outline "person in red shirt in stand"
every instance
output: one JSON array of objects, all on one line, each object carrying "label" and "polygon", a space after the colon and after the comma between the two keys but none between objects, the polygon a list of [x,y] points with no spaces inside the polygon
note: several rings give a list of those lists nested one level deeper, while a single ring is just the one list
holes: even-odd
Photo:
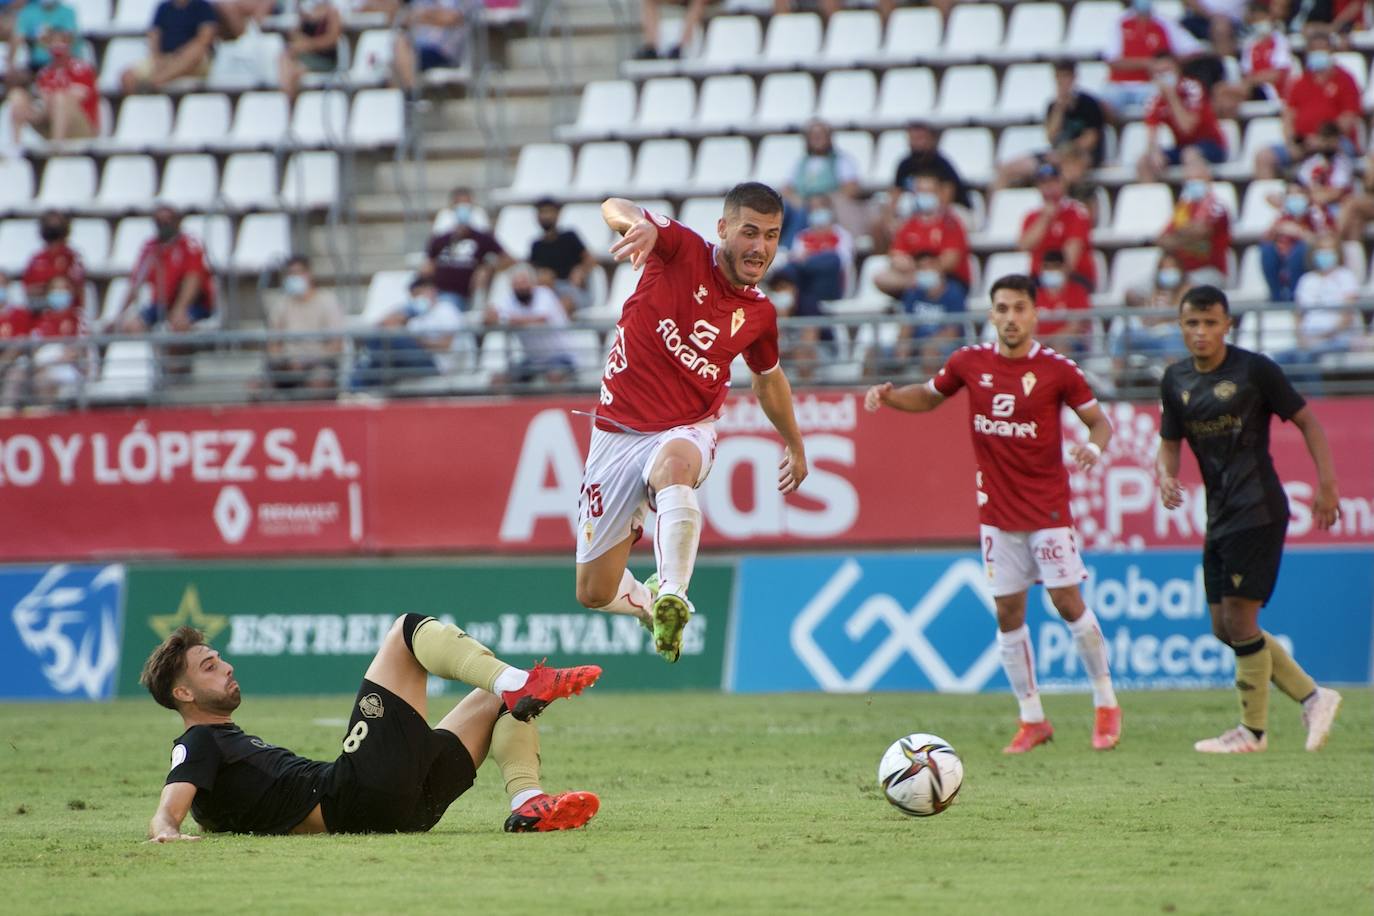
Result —
[{"label": "person in red shirt in stand", "polygon": [[[1091,311],[1091,301],[1087,290],[1081,284],[1069,281],[1063,253],[1054,249],[1045,253],[1037,280],[1036,308],[1040,311],[1079,311],[1086,315]],[[1074,320],[1060,319],[1039,321],[1037,327],[1038,333],[1062,352],[1082,353],[1087,350],[1092,338],[1092,319],[1088,317]]]},{"label": "person in red shirt in stand", "polygon": [[1212,191],[1212,176],[1207,161],[1194,151],[1185,152],[1184,171],[1185,180],[1172,215],[1156,242],[1161,249],[1177,258],[1186,274],[1190,285],[1225,286],[1229,270],[1228,256],[1231,243],[1230,216],[1223,203]]},{"label": "person in red shirt in stand", "polygon": [[71,55],[72,36],[67,32],[51,31],[43,39],[51,57],[50,62],[39,71],[35,79],[36,97],[23,88],[16,88],[9,94],[11,125],[16,143],[24,126],[30,125],[56,146],[70,139],[85,139],[98,136],[100,127],[99,96],[96,86],[96,73],[89,63]]},{"label": "person in red shirt in stand", "polygon": [[44,245],[30,260],[22,276],[22,282],[29,298],[35,300],[42,297],[46,292],[52,280],[59,276],[66,278],[73,297],[71,308],[79,312],[84,306],[85,269],[79,253],[66,242],[71,228],[67,214],[54,210],[47,210],[40,217],[39,230]]},{"label": "person in red shirt in stand", "polygon": [[875,276],[874,282],[880,290],[896,299],[901,299],[916,285],[917,271],[915,257],[918,252],[933,251],[939,254],[939,267],[953,296],[961,299],[967,297],[971,284],[970,247],[966,231],[961,220],[942,199],[940,178],[930,171],[916,175],[912,194],[899,202],[899,212],[909,213],[909,217],[898,229],[889,248],[889,267]]},{"label": "person in red shirt in stand", "polygon": [[1309,251],[1320,236],[1333,231],[1333,224],[1325,209],[1313,205],[1306,188],[1296,179],[1290,179],[1283,197],[1279,215],[1263,236],[1259,245],[1262,271],[1269,287],[1271,300],[1277,302],[1291,302],[1298,282],[1307,269]]},{"label": "person in red shirt in stand", "polygon": [[1061,251],[1069,271],[1069,280],[1083,286],[1086,292],[1092,293],[1096,286],[1097,278],[1091,243],[1092,217],[1086,206],[1067,195],[1063,179],[1057,166],[1047,161],[1036,170],[1036,184],[1045,202],[1042,208],[1027,215],[1024,221],[1018,245],[1020,249],[1031,253],[1031,273],[1036,276],[1041,272],[1044,255],[1050,251]]},{"label": "person in red shirt in stand", "polygon": [[[669,662],[678,661],[692,607],[686,597],[703,523],[695,492],[710,472],[717,442],[713,424],[726,398],[733,360],[742,355],[752,374],[758,405],[784,441],[777,488],[784,495],[796,490],[808,472],[803,440],[794,413],[790,384],[780,365],[776,307],[758,288],[774,259],[781,234],[784,201],[774,189],[753,181],[732,187],[717,225],[718,244],[712,244],[677,222],[615,197],[601,204],[607,226],[623,237],[610,248],[613,256],[645,270],[635,291],[626,301],[605,366],[578,506],[576,591],[579,602],[591,609],[632,616],[652,627],[656,651]],[[656,510],[656,576],[641,584],[626,567],[631,547],[639,537],[648,508]]]},{"label": "person in red shirt in stand", "polygon": [[[118,322],[123,333],[141,333],[165,323],[170,330],[181,332],[189,331],[193,324],[211,317],[215,307],[215,291],[213,279],[203,248],[198,241],[180,231],[180,213],[168,204],[159,204],[154,212],[156,236],[145,243],[135,263]],[[150,287],[152,302],[140,309],[134,306],[140,287]]]},{"label": "person in red shirt in stand", "polygon": [[1120,119],[1136,118],[1155,91],[1151,81],[1151,62],[1160,51],[1185,58],[1202,50],[1202,45],[1177,22],[1154,14],[1152,0],[1133,0],[1130,11],[1123,14],[1116,29],[1107,36],[1103,56],[1110,66],[1109,81],[1100,90],[1099,97],[1111,107]]},{"label": "person in red shirt in stand", "polygon": [[1247,101],[1282,101],[1293,73],[1294,61],[1291,44],[1282,24],[1267,6],[1256,4],[1249,9],[1247,16],[1250,32],[1240,51],[1241,79],[1213,86],[1214,104],[1220,117],[1237,118],[1240,105]]},{"label": "person in red shirt in stand", "polygon": [[[1227,142],[1212,106],[1209,89],[1197,79],[1181,74],[1177,60],[1169,54],[1160,54],[1154,61],[1154,79],[1159,91],[1147,107],[1145,118],[1147,129],[1147,150],[1137,162],[1138,177],[1143,181],[1157,181],[1167,166],[1180,164],[1184,151],[1195,148],[1210,163],[1224,163],[1228,157]],[[1168,126],[1173,132],[1176,146],[1166,150],[1161,148],[1159,142],[1159,126]]]},{"label": "person in red shirt in stand", "polygon": [[1278,178],[1282,171],[1299,161],[1305,153],[1305,140],[1325,123],[1334,122],[1340,130],[1345,151],[1352,156],[1358,156],[1362,119],[1360,91],[1356,79],[1333,59],[1329,34],[1315,31],[1308,39],[1303,74],[1290,82],[1282,113],[1284,142],[1262,150],[1256,155],[1255,172],[1257,179]]},{"label": "person in red shirt in stand", "polygon": [[999,278],[991,287],[991,321],[997,341],[962,348],[951,355],[937,375],[925,383],[895,388],[890,381],[868,389],[864,407],[872,413],[885,405],[906,412],[932,411],[963,389],[968,390],[968,408],[975,459],[981,550],[995,603],[1002,662],[1020,707],[1018,732],[1003,752],[1020,755],[1051,739],[1054,730],[1045,716],[1036,684],[1032,639],[1026,623],[1027,594],[1033,583],[1042,582],[1052,602],[1068,626],[1092,684],[1095,715],[1092,746],[1099,751],[1117,746],[1122,716],[1111,681],[1107,647],[1093,611],[1085,604],[1079,585],[1087,576],[1073,526],[1061,428],[1062,408],[1069,407],[1089,429],[1088,443],[1074,446],[1069,453],[1082,471],[1094,466],[1111,439],[1112,427],[1077,364],[1037,341],[1036,281],[1027,276],[1014,274]]}]

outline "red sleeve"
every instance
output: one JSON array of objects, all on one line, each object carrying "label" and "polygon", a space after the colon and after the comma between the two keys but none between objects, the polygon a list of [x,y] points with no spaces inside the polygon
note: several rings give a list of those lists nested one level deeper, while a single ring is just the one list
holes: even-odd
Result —
[{"label": "red sleeve", "polygon": [[1341,76],[1342,90],[1340,104],[1340,114],[1350,113],[1361,114],[1361,102],[1359,88],[1355,80],[1348,72],[1342,71]]},{"label": "red sleeve", "polygon": [[1146,110],[1144,120],[1147,125],[1159,125],[1165,123],[1165,117],[1166,105],[1160,96],[1156,95],[1150,102]]},{"label": "red sleeve", "polygon": [[1072,409],[1077,410],[1096,402],[1096,397],[1088,383],[1082,371],[1074,361],[1065,358],[1062,373],[1064,377],[1063,392],[1063,401]]},{"label": "red sleeve", "polygon": [[[780,363],[778,333],[776,317],[773,317],[758,337],[743,352],[745,362],[754,373],[763,374],[777,369]],[[771,309],[773,305],[765,300]]]},{"label": "red sleeve", "polygon": [[184,237],[186,239],[184,248],[185,254],[186,273],[198,273],[204,278],[208,278],[210,274],[203,246],[194,240]]},{"label": "red sleeve", "polygon": [[953,353],[942,368],[927,384],[937,392],[946,397],[956,394],[964,385],[962,374],[963,365],[967,358],[968,348],[962,348]]},{"label": "red sleeve", "polygon": [[680,223],[658,213],[643,209],[644,215],[657,227],[657,236],[653,251],[661,260],[668,261],[674,258],[689,239],[696,239],[700,241],[700,237]]},{"label": "red sleeve", "polygon": [[1086,208],[1079,203],[1069,209],[1072,216],[1071,224],[1066,231],[1066,240],[1073,238],[1079,239],[1087,245],[1091,246],[1091,219]]},{"label": "red sleeve", "polygon": [[952,241],[945,247],[957,249],[967,257],[970,249],[966,231],[961,220],[956,216],[951,214],[946,221],[946,232]]}]

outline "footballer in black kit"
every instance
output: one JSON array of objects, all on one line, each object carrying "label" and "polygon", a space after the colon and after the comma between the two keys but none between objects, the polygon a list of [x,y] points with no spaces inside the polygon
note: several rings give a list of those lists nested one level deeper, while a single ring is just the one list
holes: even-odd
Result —
[{"label": "footballer in black kit", "polygon": [[1207,523],[1203,554],[1204,583],[1214,634],[1234,650],[1236,657],[1236,686],[1241,705],[1241,725],[1214,738],[1197,741],[1194,749],[1208,753],[1246,753],[1266,750],[1269,682],[1302,705],[1308,751],[1319,750],[1326,741],[1342,700],[1338,692],[1317,685],[1277,638],[1259,628],[1258,614],[1274,592],[1290,513],[1287,497],[1271,459],[1269,431],[1274,415],[1300,428],[1317,470],[1318,486],[1311,513],[1318,528],[1328,529],[1339,519],[1339,496],[1328,442],[1320,422],[1273,359],[1226,344],[1231,322],[1229,303],[1221,289],[1204,285],[1191,288],[1181,300],[1179,322],[1190,356],[1168,367],[1161,384],[1160,446],[1156,465],[1161,501],[1167,509],[1183,505],[1183,493],[1178,479],[1182,440],[1186,439],[1197,460],[1206,491]]}]

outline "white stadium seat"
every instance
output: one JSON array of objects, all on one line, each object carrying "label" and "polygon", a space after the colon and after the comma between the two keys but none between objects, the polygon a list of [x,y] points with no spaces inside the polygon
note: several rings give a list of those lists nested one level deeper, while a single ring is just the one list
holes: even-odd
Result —
[{"label": "white stadium seat", "polygon": [[142,154],[113,155],[105,161],[99,191],[89,209],[107,213],[118,213],[145,209],[150,206],[155,196],[157,177],[155,164],[150,156]]},{"label": "white stadium seat", "polygon": [[860,9],[845,9],[832,15],[826,28],[824,42],[819,58],[827,65],[841,67],[852,66],[862,60],[872,59],[880,50],[882,38],[882,25],[878,14],[874,10]]},{"label": "white stadium seat", "polygon": [[289,210],[312,209],[327,209],[338,200],[340,183],[338,155],[331,151],[311,151],[294,153],[286,164],[281,194],[281,204]]},{"label": "white stadium seat", "polygon": [[901,6],[894,10],[889,17],[883,45],[876,59],[885,62],[907,62],[932,58],[939,49],[943,34],[943,27],[940,12],[932,7]]},{"label": "white stadium seat", "polygon": [[[97,88],[103,93],[114,93],[120,91],[122,73],[131,66],[147,57],[147,38],[120,37],[112,39],[106,46],[101,57]],[[138,31],[146,31],[147,22]]]},{"label": "white stadium seat", "polygon": [[1036,188],[1011,188],[999,191],[990,201],[987,227],[979,239],[981,244],[992,246],[1010,246],[1017,244],[1025,217],[1043,205],[1043,199]]},{"label": "white stadium seat", "polygon": [[612,313],[612,317],[617,320],[622,312],[624,303],[637,287],[642,272],[636,270],[627,262],[621,262],[616,267],[610,283],[605,307]]},{"label": "white stadium seat", "polygon": [[143,245],[155,234],[152,218],[140,216],[131,216],[120,220],[116,227],[114,237],[106,267],[111,273],[126,273],[132,270]]},{"label": "white stadium seat", "polygon": [[936,93],[933,73],[925,67],[894,68],[884,73],[879,89],[879,97],[873,120],[881,126],[904,126],[913,120],[928,118],[933,110]]},{"label": "white stadium seat", "polygon": [[227,95],[219,93],[197,93],[184,96],[177,109],[175,125],[167,144],[175,148],[187,150],[208,148],[212,142],[228,133],[231,119],[231,106]]},{"label": "white stadium seat", "polygon": [[1031,261],[1030,252],[1014,251],[996,252],[989,256],[975,289],[977,294],[983,295],[996,279],[1011,274],[1029,274]]},{"label": "white stadium seat", "polygon": [[546,194],[556,194],[565,192],[572,179],[572,152],[566,144],[556,143],[530,143],[521,148],[513,180],[507,193],[497,197],[516,198],[528,198]]},{"label": "white stadium seat", "polygon": [[233,229],[228,217],[220,214],[210,215],[195,214],[184,217],[181,224],[182,231],[200,242],[212,267],[223,269],[228,268],[233,250]]},{"label": "white stadium seat", "polygon": [[1114,217],[1109,236],[1119,242],[1142,241],[1155,238],[1168,222],[1174,206],[1173,192],[1167,184],[1159,183],[1130,184],[1122,188],[1116,199]]},{"label": "white stadium seat", "polygon": [[687,186],[693,194],[712,194],[724,192],[734,183],[733,176],[749,174],[753,156],[751,145],[746,138],[734,136],[724,137],[706,137],[697,148],[694,166]]},{"label": "white stadium seat", "polygon": [[81,156],[50,157],[44,169],[37,196],[33,203],[35,209],[57,208],[62,209],[77,209],[90,202],[95,196],[97,181],[95,163],[92,158]]},{"label": "white stadium seat", "polygon": [[626,179],[631,174],[632,160],[628,144],[623,141],[602,141],[584,144],[579,151],[571,187],[572,195],[586,197],[600,197],[624,186]]},{"label": "white stadium seat", "polygon": [[751,180],[762,182],[776,188],[781,188],[790,184],[795,170],[805,151],[804,138],[798,134],[770,134],[761,139],[756,151],[754,167],[750,176]]},{"label": "white stadium seat", "polygon": [[1079,56],[1100,57],[1108,36],[1117,28],[1117,23],[1123,12],[1123,4],[1115,0],[1081,0],[1072,5],[1064,44],[1065,50]]},{"label": "white stadium seat", "polygon": [[1003,74],[997,109],[998,116],[1005,120],[1031,120],[1043,122],[1049,105],[1056,93],[1053,69],[1050,64],[1030,63],[1011,64]]},{"label": "white stadium seat", "polygon": [[991,179],[993,174],[993,142],[991,130],[984,127],[947,129],[940,136],[939,149],[951,162],[958,163],[959,174],[967,181],[974,184],[981,184]]},{"label": "white stadium seat", "polygon": [[[26,208],[33,196],[35,182],[32,164],[26,159],[0,157],[0,213],[12,210]],[[9,129],[4,125],[0,124],[0,129]]]},{"label": "white stadium seat", "polygon": [[107,221],[100,218],[76,218],[71,221],[69,239],[69,245],[79,253],[85,267],[89,271],[100,272],[107,261],[111,244],[111,231]]},{"label": "white stadium seat", "polygon": [[587,84],[581,95],[578,115],[574,124],[560,130],[560,136],[573,137],[599,137],[613,135],[632,124],[636,110],[636,85],[630,80],[594,80]]},{"label": "white stadium seat", "polygon": [[608,255],[608,249],[612,241],[612,233],[602,215],[599,203],[571,203],[562,209],[559,219],[560,227],[575,231],[587,249],[599,258]]},{"label": "white stadium seat", "polygon": [[833,70],[827,73],[822,80],[815,116],[834,127],[866,124],[876,107],[877,83],[871,70]]},{"label": "white stadium seat", "polygon": [[170,157],[164,169],[158,199],[171,204],[182,211],[210,209],[219,187],[218,167],[215,158],[208,154],[181,154]]},{"label": "white stadium seat", "polygon": [[855,131],[838,131],[833,134],[832,142],[836,149],[850,156],[856,164],[860,181],[871,169],[874,152],[874,141],[872,135],[866,131],[853,130]]},{"label": "white stadium seat", "polygon": [[255,213],[244,217],[239,229],[232,264],[237,271],[257,272],[278,267],[292,252],[290,227],[288,218],[284,213]]},{"label": "white stadium seat", "polygon": [[171,133],[173,118],[172,104],[168,96],[154,95],[134,95],[126,98],[121,105],[113,135],[97,144],[103,147],[124,150],[148,150],[162,147]]},{"label": "white stadium seat", "polygon": [[278,198],[278,170],[277,159],[274,154],[262,152],[242,152],[230,155],[226,161],[221,180],[221,198],[228,207],[238,210],[265,209],[277,206]]},{"label": "white stadium seat", "polygon": [[0,271],[15,276],[22,272],[30,259],[43,244],[38,233],[38,222],[34,219],[10,219],[0,222]]},{"label": "white stadium seat", "polygon": [[1242,252],[1234,288],[1230,294],[1233,299],[1251,302],[1262,302],[1270,299],[1270,293],[1261,265],[1260,248],[1256,245],[1250,245]]},{"label": "white stadium seat", "polygon": [[814,60],[820,54],[822,39],[822,24],[819,15],[809,12],[776,14],[770,18],[760,60],[753,64],[753,68],[774,69],[801,64]]},{"label": "white stadium seat", "polygon": [[400,89],[367,89],[359,92],[354,96],[347,131],[348,143],[357,147],[378,147],[395,146],[401,141],[404,128],[404,97]]},{"label": "white stadium seat", "polygon": [[1216,173],[1233,178],[1242,179],[1252,176],[1256,156],[1262,150],[1284,142],[1283,137],[1282,120],[1278,117],[1261,117],[1250,119],[1246,125],[1243,140],[1238,151],[1232,146],[1232,161],[1215,168]]},{"label": "white stadium seat", "polygon": [[630,190],[636,197],[653,196],[678,192],[689,185],[692,165],[692,154],[690,144],[683,139],[658,139],[647,141],[641,144],[635,156],[635,163],[629,183]]},{"label": "white stadium seat", "polygon": [[762,39],[762,31],[759,20],[752,16],[727,16],[712,17],[708,23],[701,55],[687,63],[691,68],[704,71],[723,71],[750,64],[757,60],[760,54]]},{"label": "white stadium seat", "polygon": [[816,90],[815,82],[810,74],[799,72],[782,72],[765,75],[760,89],[754,124],[765,127],[791,126],[798,129],[814,115]]},{"label": "white stadium seat", "polygon": [[677,220],[708,241],[717,241],[717,224],[722,214],[724,201],[722,197],[712,198],[692,198],[685,201]]},{"label": "white stadium seat", "polygon": [[[104,34],[112,23],[113,13],[111,0],[68,0],[68,4],[72,7],[76,15],[76,22],[82,34],[88,35],[93,33]],[[144,22],[145,30],[148,23]]]},{"label": "white stadium seat", "polygon": [[934,117],[941,121],[952,123],[965,123],[978,121],[993,111],[997,92],[997,79],[992,67],[985,65],[954,66],[946,70],[941,81]]},{"label": "white stadium seat", "polygon": [[940,56],[950,59],[973,59],[993,54],[1002,43],[1004,23],[1002,8],[995,3],[957,3],[950,12]]},{"label": "white stadium seat", "polygon": [[537,221],[535,208],[531,205],[512,204],[503,207],[498,214],[493,233],[503,248],[515,258],[526,258],[531,250],[531,244],[541,231]]},{"label": "white stadium seat", "polygon": [[289,132],[296,145],[302,147],[334,148],[342,144],[348,136],[348,97],[345,92],[336,91],[306,91],[298,96],[293,110]]},{"label": "white stadium seat", "polygon": [[1059,3],[1041,2],[1019,2],[1012,6],[1011,16],[1007,25],[1005,42],[1000,50],[1005,58],[1022,60],[1040,55],[1057,53],[1063,41],[1065,25],[1064,9]]},{"label": "white stadium seat", "polygon": [[1161,251],[1157,246],[1135,248],[1122,248],[1113,255],[1108,296],[1114,304],[1123,304],[1125,293],[1130,289],[1151,284],[1157,269]]},{"label": "white stadium seat", "polygon": [[235,149],[274,148],[284,144],[287,139],[289,116],[288,100],[283,92],[248,92],[239,97],[229,135],[222,144]]},{"label": "white stadium seat", "polygon": [[386,82],[389,76],[394,52],[395,37],[389,29],[371,29],[361,33],[353,52],[348,74],[349,83],[357,87],[376,86]]},{"label": "white stadium seat", "polygon": [[414,276],[413,272],[406,270],[382,270],[373,274],[368,286],[363,311],[359,317],[359,323],[370,326],[376,324],[401,305],[409,298],[409,285]]},{"label": "white stadium seat", "polygon": [[117,4],[111,25],[124,32],[146,33],[149,29],[159,0],[117,0]]},{"label": "white stadium seat", "polygon": [[999,165],[1024,156],[1047,150],[1049,144],[1043,125],[1023,125],[1004,128],[998,139],[996,160]]},{"label": "white stadium seat", "polygon": [[716,75],[707,78],[702,84],[695,121],[696,127],[703,131],[715,132],[744,127],[752,122],[755,105],[755,85],[751,77],[740,75]]},{"label": "white stadium seat", "polygon": [[[1134,179],[1138,162],[1148,149],[1148,130],[1143,121],[1131,121],[1124,126],[1119,139],[1117,157],[1122,176]],[[1159,130],[1159,146],[1165,149],[1172,147],[1174,142],[1172,131],[1167,125],[1160,125]]]},{"label": "white stadium seat", "polygon": [[102,357],[99,377],[85,386],[84,395],[92,401],[105,402],[145,398],[151,393],[156,374],[156,360],[152,344],[143,340],[121,340],[110,343]]},{"label": "white stadium seat", "polygon": [[[643,85],[638,115],[633,123],[635,133],[648,136],[660,135],[687,125],[696,106],[696,90],[692,80],[681,77],[650,79]],[[734,77],[731,79],[749,81],[752,90],[752,82],[746,77]],[[752,103],[752,92],[748,101]]]},{"label": "white stadium seat", "polygon": [[1234,234],[1248,238],[1257,237],[1269,229],[1278,217],[1280,211],[1267,200],[1270,195],[1276,195],[1281,198],[1285,190],[1284,180],[1279,179],[1253,181],[1247,186],[1240,210],[1240,215],[1234,227]]},{"label": "white stadium seat", "polygon": [[878,137],[873,161],[868,177],[867,184],[871,187],[892,187],[899,163],[912,152],[906,130],[894,129],[882,132]]}]

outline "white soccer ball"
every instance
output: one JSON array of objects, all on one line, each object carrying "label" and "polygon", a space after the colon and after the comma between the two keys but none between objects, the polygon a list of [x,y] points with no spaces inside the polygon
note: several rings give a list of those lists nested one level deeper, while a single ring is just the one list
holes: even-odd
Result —
[{"label": "white soccer ball", "polygon": [[943,739],[932,734],[916,733],[902,738],[892,744],[883,755],[878,767],[878,780],[889,803],[909,816],[928,816],[940,813],[954,802],[963,780],[963,765],[955,750]]}]

